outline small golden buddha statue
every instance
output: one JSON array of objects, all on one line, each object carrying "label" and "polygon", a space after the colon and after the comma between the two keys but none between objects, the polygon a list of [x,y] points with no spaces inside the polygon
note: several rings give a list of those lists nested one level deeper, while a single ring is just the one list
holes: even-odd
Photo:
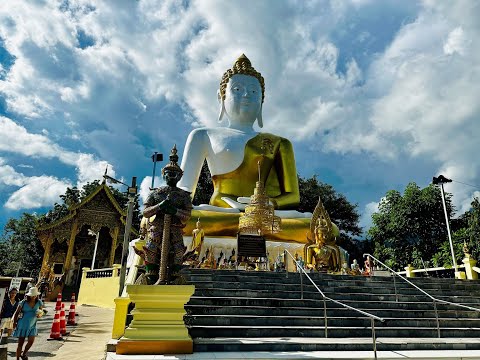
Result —
[{"label": "small golden buddha statue", "polygon": [[192,232],[192,240],[187,248],[183,257],[183,264],[192,266],[192,265],[196,266],[199,261],[199,257],[201,253],[204,240],[205,236],[205,233],[203,229],[199,217],[196,223],[196,228]]},{"label": "small golden buddha statue", "polygon": [[204,268],[215,269],[216,267],[216,261],[213,249],[213,247],[208,248],[205,255],[205,258],[199,266],[200,268]]},{"label": "small golden buddha statue", "polygon": [[316,270],[325,270],[340,271],[342,262],[341,250],[337,244],[336,246],[336,239],[339,234],[338,227],[331,221],[329,216],[322,203],[320,197],[312,217],[312,224],[309,239],[313,237],[315,238],[315,244],[309,245],[306,250],[307,256],[307,264],[313,264],[314,261]]}]

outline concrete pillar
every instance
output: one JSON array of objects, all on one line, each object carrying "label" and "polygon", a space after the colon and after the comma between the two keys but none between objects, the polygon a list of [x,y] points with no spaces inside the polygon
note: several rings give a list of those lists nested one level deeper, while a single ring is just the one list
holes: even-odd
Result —
[{"label": "concrete pillar", "polygon": [[126,326],[126,320],[128,313],[128,307],[130,303],[130,297],[119,297],[114,300],[116,305],[115,310],[113,326],[112,333],[112,339],[117,339],[121,338],[124,334]]},{"label": "concrete pillar", "polygon": [[478,273],[472,268],[476,266],[477,261],[475,259],[471,258],[469,254],[468,253],[462,261],[464,263],[465,267],[465,271],[467,279],[471,280],[475,280],[478,279]]},{"label": "concrete pillar", "polygon": [[74,248],[75,239],[77,234],[78,220],[76,217],[71,228],[70,239],[68,245],[68,249],[64,265],[64,273],[67,274],[70,269]]},{"label": "concrete pillar", "polygon": [[117,224],[114,229],[110,231],[110,235],[112,238],[112,243],[109,260],[109,266],[112,266],[114,261],[115,253],[117,245],[118,236],[119,232],[119,227]]},{"label": "concrete pillar", "polygon": [[113,271],[112,272],[112,277],[119,277],[121,266],[120,264],[113,264],[112,267]]},{"label": "concrete pillar", "polygon": [[406,268],[405,266],[406,273],[406,277],[409,278],[413,278],[415,277],[415,273],[413,271],[414,269],[412,265],[410,264],[408,264]]}]

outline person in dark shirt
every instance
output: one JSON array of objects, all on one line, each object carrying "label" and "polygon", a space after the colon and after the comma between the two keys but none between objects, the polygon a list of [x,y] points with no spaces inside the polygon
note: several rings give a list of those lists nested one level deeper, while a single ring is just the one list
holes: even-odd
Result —
[{"label": "person in dark shirt", "polygon": [[1,313],[0,318],[1,316],[0,329],[0,338],[3,334],[5,331],[9,337],[13,331],[13,321],[12,317],[15,312],[18,305],[17,295],[19,291],[15,288],[11,288],[8,293],[8,297],[6,297],[3,304]]},{"label": "person in dark shirt", "polygon": [[39,288],[40,294],[39,299],[42,300],[47,296],[49,290],[49,284],[46,278],[42,278],[38,284],[37,285],[38,290]]}]

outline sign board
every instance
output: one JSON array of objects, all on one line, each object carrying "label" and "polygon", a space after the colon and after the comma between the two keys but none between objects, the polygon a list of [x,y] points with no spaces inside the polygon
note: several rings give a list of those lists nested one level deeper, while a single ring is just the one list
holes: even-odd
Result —
[{"label": "sign board", "polygon": [[266,239],[262,236],[257,235],[253,235],[237,234],[237,256],[254,257],[267,257],[266,250]]},{"label": "sign board", "polygon": [[14,287],[18,289],[16,290],[20,290],[20,287],[22,282],[22,278],[12,278],[9,289],[13,288]]}]

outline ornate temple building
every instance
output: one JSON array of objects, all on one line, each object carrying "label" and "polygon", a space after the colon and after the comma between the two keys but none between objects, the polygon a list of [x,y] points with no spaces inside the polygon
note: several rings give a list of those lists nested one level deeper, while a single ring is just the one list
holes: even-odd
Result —
[{"label": "ornate temple building", "polygon": [[[37,233],[45,251],[43,259],[41,275],[50,279],[55,278],[62,278],[66,286],[79,287],[83,267],[92,267],[92,262],[95,257],[95,269],[109,267],[116,263],[120,264],[126,217],[126,212],[121,208],[107,185],[103,182],[98,188],[81,202],[69,208],[69,214],[61,219],[37,229]],[[136,237],[136,232],[133,228],[131,238]]]}]

